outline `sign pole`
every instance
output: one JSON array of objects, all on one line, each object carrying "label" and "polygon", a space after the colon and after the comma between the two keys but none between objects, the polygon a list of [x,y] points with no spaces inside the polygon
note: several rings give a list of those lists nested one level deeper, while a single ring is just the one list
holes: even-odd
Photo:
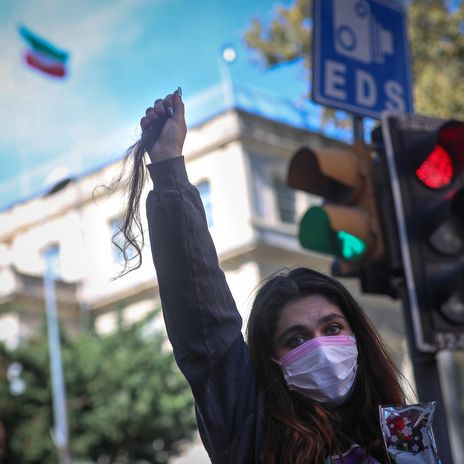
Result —
[{"label": "sign pole", "polygon": [[353,139],[355,142],[358,141],[364,142],[364,122],[363,117],[356,114],[352,114],[353,135]]}]

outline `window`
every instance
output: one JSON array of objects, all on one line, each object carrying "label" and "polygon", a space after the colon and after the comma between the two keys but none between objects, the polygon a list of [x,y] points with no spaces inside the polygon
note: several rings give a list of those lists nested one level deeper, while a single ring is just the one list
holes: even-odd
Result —
[{"label": "window", "polygon": [[51,244],[44,248],[42,252],[42,257],[45,263],[45,269],[53,279],[57,279],[61,276],[60,257],[60,249],[59,245],[55,243],[56,244]]},{"label": "window", "polygon": [[[122,228],[124,221],[123,216],[118,216],[110,220],[111,237],[113,241],[112,244],[113,258],[116,263],[122,266],[126,265],[125,264],[124,254],[122,250],[124,247],[125,239],[122,233],[114,236]],[[131,258],[135,256],[135,249],[130,245],[126,251],[127,258]]]},{"label": "window", "polygon": [[279,220],[286,223],[294,223],[296,219],[295,200],[295,191],[288,186],[279,178],[274,178],[273,184],[278,215]]},{"label": "window", "polygon": [[211,190],[209,181],[203,181],[196,185],[196,186],[200,194],[201,199],[205,210],[208,227],[211,228],[213,225],[213,216],[211,196]]}]

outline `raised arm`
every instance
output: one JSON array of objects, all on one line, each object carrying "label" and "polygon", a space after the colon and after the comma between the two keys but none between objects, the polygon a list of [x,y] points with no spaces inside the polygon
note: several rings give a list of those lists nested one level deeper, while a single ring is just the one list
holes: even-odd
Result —
[{"label": "raised arm", "polygon": [[241,319],[219,264],[215,248],[208,230],[204,209],[197,189],[189,183],[181,153],[186,131],[183,104],[180,96],[177,92],[165,99],[157,101],[154,108],[148,110],[140,125],[144,131],[150,126],[164,125],[157,141],[147,148],[152,162],[148,167],[155,186],[147,200],[147,212],[151,247],[159,284],[162,306],[168,333],[178,365],[191,385],[196,401],[200,433],[213,461],[216,456],[226,456],[250,415],[254,414],[256,403],[256,383],[247,348],[241,333]]}]

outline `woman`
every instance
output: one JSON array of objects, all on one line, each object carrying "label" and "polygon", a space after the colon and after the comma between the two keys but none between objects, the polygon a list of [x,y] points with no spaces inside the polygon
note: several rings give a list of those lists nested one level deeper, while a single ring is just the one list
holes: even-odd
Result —
[{"label": "woman", "polygon": [[[243,340],[241,329],[242,322],[218,262],[216,252],[208,230],[203,207],[197,190],[189,183],[181,154],[186,132],[183,105],[179,88],[174,94],[156,101],[141,120],[142,138],[138,150],[146,149],[152,162],[147,167],[155,185],[147,200],[147,213],[151,246],[158,279],[165,323],[178,365],[190,384],[196,401],[196,412],[200,435],[213,463],[361,463],[388,462],[382,442],[378,416],[378,404],[404,403],[404,396],[399,383],[400,376],[386,352],[379,337],[358,305],[344,287],[333,279],[309,269],[298,269],[273,276],[258,291],[250,315],[247,331],[248,343]],[[126,227],[133,213],[128,209]],[[129,227],[121,231],[130,238]]]}]

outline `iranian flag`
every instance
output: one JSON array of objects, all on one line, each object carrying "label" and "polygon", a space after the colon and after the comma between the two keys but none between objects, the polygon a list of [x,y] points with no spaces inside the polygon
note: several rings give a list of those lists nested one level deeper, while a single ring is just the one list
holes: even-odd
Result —
[{"label": "iranian flag", "polygon": [[49,75],[61,78],[66,76],[67,71],[66,64],[69,56],[67,52],[56,47],[42,38],[36,35],[23,26],[19,27],[19,33],[29,46],[24,55],[24,59],[28,65]]}]

